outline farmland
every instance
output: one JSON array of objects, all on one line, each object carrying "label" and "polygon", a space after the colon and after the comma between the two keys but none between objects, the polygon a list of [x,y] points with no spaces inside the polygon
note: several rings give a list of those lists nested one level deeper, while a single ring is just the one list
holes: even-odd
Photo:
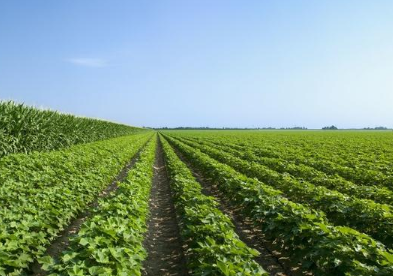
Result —
[{"label": "farmland", "polygon": [[50,111],[42,111],[12,103],[0,103],[0,275],[277,275],[393,275],[393,133],[388,131],[239,131],[176,130],[154,131],[93,119],[81,118]]}]

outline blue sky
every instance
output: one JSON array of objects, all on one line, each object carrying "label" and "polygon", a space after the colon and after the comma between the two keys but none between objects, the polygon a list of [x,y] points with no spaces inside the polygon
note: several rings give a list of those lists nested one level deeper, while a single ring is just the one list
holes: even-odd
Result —
[{"label": "blue sky", "polygon": [[164,1],[75,1],[14,0],[0,2],[0,99],[10,99],[77,115],[100,118],[140,126],[199,126],[222,127],[304,126],[314,128],[334,124],[340,127],[393,126],[393,1],[336,1],[332,0],[318,1],[272,1],[214,1],[208,0]]}]

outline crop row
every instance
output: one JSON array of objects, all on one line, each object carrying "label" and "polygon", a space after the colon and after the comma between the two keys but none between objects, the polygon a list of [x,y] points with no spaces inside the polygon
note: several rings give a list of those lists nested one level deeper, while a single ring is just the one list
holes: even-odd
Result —
[{"label": "crop row", "polygon": [[337,225],[345,225],[367,234],[379,240],[389,247],[393,247],[393,214],[389,205],[379,204],[370,200],[360,199],[342,194],[339,192],[330,190],[325,187],[317,186],[305,181],[299,181],[285,174],[281,174],[264,166],[257,163],[243,160],[232,155],[215,148],[188,141],[186,141],[187,144],[198,149],[221,162],[227,164],[242,173],[250,177],[255,177],[267,184],[283,192],[286,197],[295,202],[306,204],[316,209],[324,212],[331,221]]},{"label": "crop row", "polygon": [[242,159],[264,165],[272,169],[281,173],[288,173],[299,179],[307,180],[313,184],[326,187],[326,188],[336,190],[343,193],[360,198],[364,198],[374,200],[375,202],[388,204],[393,206],[393,192],[386,188],[382,187],[357,185],[337,175],[328,175],[312,167],[301,164],[295,164],[286,160],[279,158],[256,156],[253,152],[251,147],[246,147],[242,150],[235,149],[232,147],[228,146],[226,140],[224,139],[211,142],[201,139],[192,139],[188,138],[188,140],[196,142],[202,145],[207,145],[231,154]]},{"label": "crop row", "polygon": [[141,153],[138,160],[124,181],[118,184],[119,188],[107,197],[100,199],[98,207],[94,209],[92,217],[85,222],[78,233],[70,239],[68,250],[63,252],[59,260],[55,260],[48,256],[43,257],[40,261],[44,266],[53,275],[141,275],[142,261],[148,256],[142,244],[147,228],[146,223],[148,214],[150,189],[151,189],[156,143],[156,139],[152,139]]},{"label": "crop row", "polygon": [[364,132],[344,132],[330,133],[314,131],[300,132],[290,132],[245,132],[207,133],[196,136],[203,138],[221,139],[224,138],[229,142],[235,143],[239,145],[252,145],[259,148],[266,148],[272,155],[277,148],[280,153],[289,153],[293,155],[299,154],[305,157],[313,159],[318,158],[331,161],[342,166],[356,168],[364,168],[392,174],[393,172],[390,165],[393,160],[393,150],[391,146],[392,132],[380,132],[376,133]]},{"label": "crop row", "polygon": [[187,262],[192,275],[267,275],[265,271],[252,259],[260,253],[246,246],[238,237],[233,229],[234,227],[229,218],[225,215],[217,208],[218,204],[212,197],[207,196],[202,193],[200,184],[195,180],[191,172],[187,167],[177,156],[167,141],[163,140],[164,154],[169,175],[171,188],[173,192],[176,210],[180,219],[180,226],[182,239],[187,244]]},{"label": "crop row", "polygon": [[323,213],[308,208],[303,205],[292,202],[282,196],[280,192],[255,179],[248,178],[227,165],[220,163],[198,150],[166,136],[170,143],[174,146],[207,177],[217,184],[220,190],[249,217],[260,227],[267,237],[276,242],[281,248],[285,248],[292,257],[293,261],[301,261],[301,265],[305,268],[311,270],[317,275],[393,275],[393,256],[383,245],[368,236],[350,228],[330,225]]},{"label": "crop row", "polygon": [[228,146],[224,138],[222,141],[210,142],[199,139],[188,139],[187,140],[199,143],[199,144],[209,146],[231,154],[244,160],[261,164],[281,173],[288,173],[301,180],[305,180],[315,185],[322,186],[342,193],[360,198],[370,199],[376,202],[386,204],[393,205],[393,191],[383,187],[357,185],[343,178],[336,175],[329,175],[309,166],[302,164],[295,164],[279,158],[256,156],[250,147],[243,150],[237,150]]},{"label": "crop row", "polygon": [[133,134],[143,129],[141,129],[106,121],[79,117],[48,110],[41,110],[21,104],[16,104],[12,102],[0,102],[0,157],[13,153],[25,153],[33,151],[52,150],[58,149],[76,144],[91,142],[116,137]]},{"label": "crop row", "polygon": [[[389,169],[392,158],[393,151],[390,142],[393,133],[386,132],[370,134],[368,135],[363,132],[351,133],[345,132],[334,137],[327,134],[323,135],[315,135],[316,139],[312,139],[312,135],[307,135],[307,139],[287,139],[282,140],[278,139],[269,143],[274,148],[283,148],[287,146],[292,154],[301,154],[308,158],[323,158],[323,160],[329,160],[342,166],[354,168],[362,168],[380,171],[384,173],[393,173]],[[265,145],[264,141],[259,141],[261,145]],[[258,142],[255,138],[252,143]]]},{"label": "crop row", "polygon": [[0,274],[17,275],[45,251],[45,247],[70,221],[78,213],[86,208],[89,203],[93,201],[101,190],[118,174],[121,169],[138,151],[151,135],[148,132],[144,134],[127,136],[88,144],[79,145],[58,151],[46,152],[36,152],[29,154],[13,154],[0,159],[0,230]]},{"label": "crop row", "polygon": [[226,141],[227,145],[241,151],[246,150],[251,150],[253,154],[259,157],[267,157],[282,158],[288,161],[291,161],[297,164],[304,164],[324,172],[330,175],[339,175],[344,178],[357,184],[369,186],[374,186],[385,187],[391,190],[393,189],[393,172],[390,166],[389,170],[384,170],[384,173],[380,170],[374,170],[368,167],[352,167],[346,166],[334,161],[326,159],[329,154],[318,149],[314,151],[312,156],[307,155],[307,150],[303,148],[295,151],[287,147],[269,147],[263,146],[258,142],[244,142],[240,144],[232,143],[230,141]]}]

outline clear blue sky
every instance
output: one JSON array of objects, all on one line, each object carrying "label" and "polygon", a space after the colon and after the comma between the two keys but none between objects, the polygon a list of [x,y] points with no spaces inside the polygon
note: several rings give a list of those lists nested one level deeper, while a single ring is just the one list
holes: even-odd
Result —
[{"label": "clear blue sky", "polygon": [[340,0],[278,1],[214,1],[210,0],[154,1],[79,1],[12,0],[0,2],[0,99],[10,99],[78,115],[101,118],[139,126],[199,126],[222,127],[305,126],[311,128],[334,124],[340,127],[393,126],[393,1],[344,1]]}]

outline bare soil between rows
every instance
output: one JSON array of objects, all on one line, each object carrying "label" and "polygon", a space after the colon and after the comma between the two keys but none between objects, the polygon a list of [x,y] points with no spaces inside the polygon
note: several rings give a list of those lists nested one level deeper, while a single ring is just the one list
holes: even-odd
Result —
[{"label": "bare soil between rows", "polygon": [[219,209],[225,214],[229,216],[235,227],[235,231],[243,242],[248,246],[255,249],[261,253],[255,260],[257,262],[272,276],[291,276],[310,275],[310,273],[299,269],[299,265],[291,263],[289,258],[282,249],[277,249],[274,243],[266,239],[262,231],[255,227],[252,221],[244,216],[239,208],[235,207],[221,192],[216,185],[211,184],[210,180],[205,178],[201,172],[191,164],[179,150],[173,147],[174,151],[178,156],[187,166],[191,171],[196,180],[201,184],[203,193],[206,195],[214,197],[219,204]]},{"label": "bare soil between rows", "polygon": [[166,170],[162,146],[158,137],[158,142],[156,152],[156,157],[154,167],[154,174],[150,198],[149,201],[150,215],[148,223],[148,232],[144,242],[144,247],[148,252],[148,256],[143,265],[144,268],[143,275],[148,276],[175,276],[188,275],[185,258],[183,250],[174,206],[172,198],[168,175]]},{"label": "bare soil between rows", "polygon": [[[85,211],[81,212],[65,229],[61,231],[48,247],[47,247],[45,255],[48,255],[55,259],[58,259],[62,252],[67,249],[69,245],[69,241],[70,237],[78,233],[82,225],[86,220],[92,216],[92,210],[98,207],[98,199],[106,197],[113,192],[117,190],[118,186],[117,183],[125,180],[128,174],[128,173],[135,164],[138,159],[141,152],[146,145],[150,140],[150,138],[138,151],[131,159],[122,169],[119,173],[110,184],[102,191],[100,193],[94,201],[89,204]],[[41,276],[48,275],[47,271],[43,270],[41,264],[40,265],[36,259],[31,266],[29,275],[37,276]]]}]

